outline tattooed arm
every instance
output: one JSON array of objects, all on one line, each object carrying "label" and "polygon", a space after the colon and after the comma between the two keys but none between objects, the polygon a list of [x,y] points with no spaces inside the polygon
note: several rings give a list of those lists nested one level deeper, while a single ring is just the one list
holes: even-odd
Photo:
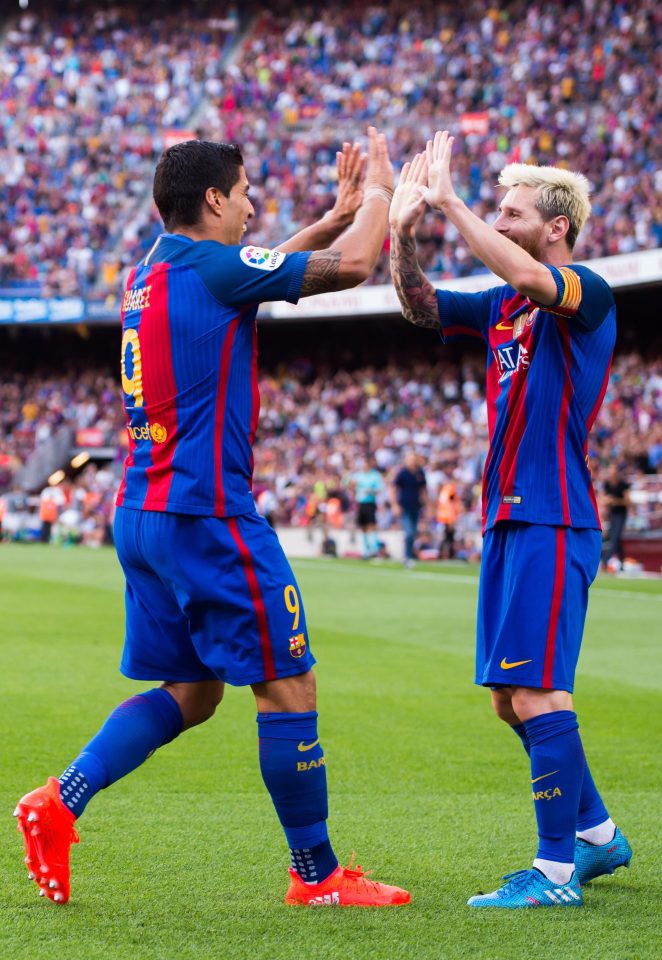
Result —
[{"label": "tattooed arm", "polygon": [[363,188],[363,201],[351,226],[326,249],[311,253],[305,270],[300,297],[353,287],[366,280],[372,271],[382,250],[388,226],[388,212],[393,190],[393,173],[385,138],[371,126],[368,131],[368,152],[365,182]]},{"label": "tattooed arm", "polygon": [[415,228],[426,207],[422,192],[427,182],[427,162],[426,153],[416,154],[412,162],[404,163],[390,209],[391,236],[390,255],[391,276],[402,307],[403,316],[410,322],[419,326],[437,328],[440,322],[435,289],[425,276],[418,263],[416,255]]},{"label": "tattooed arm", "polygon": [[392,279],[406,320],[418,326],[436,328],[440,325],[439,313],[435,289],[423,273],[416,258],[415,239],[412,235],[400,234],[393,230],[391,234],[390,263]]},{"label": "tattooed arm", "polygon": [[339,251],[329,250],[311,252],[306,268],[300,292],[301,297],[309,296],[315,294],[344,289],[344,285],[338,286],[338,280],[342,255]]}]

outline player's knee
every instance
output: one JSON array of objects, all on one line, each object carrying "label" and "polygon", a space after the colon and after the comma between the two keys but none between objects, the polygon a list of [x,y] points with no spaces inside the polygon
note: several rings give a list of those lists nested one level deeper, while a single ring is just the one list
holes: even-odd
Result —
[{"label": "player's knee", "polygon": [[523,722],[536,716],[562,710],[573,710],[572,696],[569,692],[561,690],[552,690],[524,687],[514,687],[512,694],[512,705],[516,714]]},{"label": "player's knee", "polygon": [[305,673],[276,680],[253,684],[252,689],[255,696],[258,712],[308,712],[316,709],[316,682],[314,673],[310,670]]},{"label": "player's knee", "polygon": [[499,718],[505,722],[511,725],[519,723],[519,719],[514,709],[510,691],[498,690],[491,691],[492,703],[494,711]]},{"label": "player's knee", "polygon": [[164,687],[176,700],[182,713],[185,729],[204,723],[213,716],[223,697],[224,685],[221,681],[205,681],[197,683],[164,683]]}]

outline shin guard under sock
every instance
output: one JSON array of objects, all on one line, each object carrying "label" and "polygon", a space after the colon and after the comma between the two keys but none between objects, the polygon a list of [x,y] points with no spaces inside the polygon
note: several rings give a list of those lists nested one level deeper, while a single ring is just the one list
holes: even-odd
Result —
[{"label": "shin guard under sock", "polygon": [[100,790],[108,786],[138,767],[159,747],[168,743],[177,737],[183,728],[183,718],[177,701],[163,688],[155,688],[131,698],[118,706],[110,715],[101,729],[67,768],[59,779],[62,800],[75,816],[79,817],[92,797]]},{"label": "shin guard under sock", "polygon": [[[585,764],[580,797],[576,831],[579,833],[604,823],[609,820],[609,815],[607,810],[594,782],[588,763]],[[526,730],[525,724],[513,725],[512,730],[521,740],[526,752],[530,757],[530,746]]]},{"label": "shin guard under sock", "polygon": [[576,714],[571,711],[557,711],[532,718],[524,723],[530,747],[531,777],[539,840],[537,858],[571,864],[574,860],[575,834],[581,788],[584,775],[585,759],[578,728]]},{"label": "shin guard under sock", "polygon": [[315,883],[323,881],[339,865],[328,839],[327,823],[328,809],[325,760],[317,732],[317,713],[312,711],[304,713],[259,713],[257,717],[259,741],[260,768],[265,785],[269,792],[289,845],[293,867],[305,882]]}]

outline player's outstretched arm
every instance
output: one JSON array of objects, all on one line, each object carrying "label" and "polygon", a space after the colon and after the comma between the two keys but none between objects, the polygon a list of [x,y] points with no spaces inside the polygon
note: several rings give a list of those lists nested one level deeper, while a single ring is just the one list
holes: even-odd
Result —
[{"label": "player's outstretched arm", "polygon": [[428,141],[426,148],[428,171],[428,186],[422,193],[429,206],[444,213],[457,228],[469,246],[473,254],[479,259],[494,273],[524,295],[539,303],[551,304],[556,301],[558,293],[554,279],[550,271],[514,242],[498,232],[474,214],[454,192],[451,175],[451,157],[454,140],[447,131],[436,131],[433,141]]},{"label": "player's outstretched arm", "polygon": [[388,223],[388,213],[393,191],[393,172],[385,137],[371,126],[368,130],[368,150],[362,203],[351,226],[347,229],[326,249],[313,252],[309,257],[300,293],[301,297],[354,287],[368,278],[376,264],[383,245]]},{"label": "player's outstretched arm", "polygon": [[391,239],[390,250],[391,275],[402,308],[403,316],[413,324],[426,327],[438,327],[440,322],[435,291],[418,264],[416,253],[415,229],[426,207],[423,192],[427,179],[427,159],[425,154],[417,154],[412,161],[404,164],[390,210]]},{"label": "player's outstretched arm", "polygon": [[360,144],[344,142],[342,151],[337,152],[336,157],[338,177],[338,192],[333,208],[318,221],[306,227],[289,239],[278,245],[275,249],[286,253],[298,251],[317,250],[329,247],[354,220],[363,200],[363,180],[367,159]]}]

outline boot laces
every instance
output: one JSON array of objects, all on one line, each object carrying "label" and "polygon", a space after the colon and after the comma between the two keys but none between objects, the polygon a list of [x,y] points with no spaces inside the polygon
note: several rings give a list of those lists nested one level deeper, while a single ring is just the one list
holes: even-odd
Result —
[{"label": "boot laces", "polygon": [[364,871],[360,864],[354,865],[355,854],[353,850],[349,862],[343,869],[344,876],[355,881],[357,884],[361,883],[375,890],[379,890],[379,883],[375,881],[368,879],[368,875],[373,871]]},{"label": "boot laces", "polygon": [[504,880],[508,880],[510,885],[515,889],[523,886],[530,877],[531,871],[530,869],[525,869],[517,871],[502,876]]}]

